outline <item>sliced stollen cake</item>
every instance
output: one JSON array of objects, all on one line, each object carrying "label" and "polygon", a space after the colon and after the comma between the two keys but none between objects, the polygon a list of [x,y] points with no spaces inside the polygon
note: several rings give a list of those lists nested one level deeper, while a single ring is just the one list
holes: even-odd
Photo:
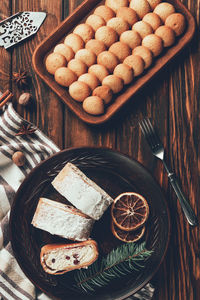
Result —
[{"label": "sliced stollen cake", "polygon": [[100,219],[103,214],[108,207],[114,200],[101,188],[94,182],[90,179],[80,170],[76,166],[71,163],[67,163],[63,169],[59,173],[52,182],[52,184],[56,190],[75,206],[76,208],[80,210],[87,215],[96,220]]},{"label": "sliced stollen cake", "polygon": [[40,258],[41,264],[45,272],[55,275],[63,274],[70,271],[77,269],[86,268],[94,262],[98,257],[98,250],[97,243],[93,240],[89,240],[83,242],[71,244],[48,244],[42,247],[40,254]]},{"label": "sliced stollen cake", "polygon": [[48,199],[44,198],[40,198],[34,215],[32,221],[33,226],[46,231],[53,235],[57,235],[71,240],[80,241],[84,241],[88,239],[94,223],[94,221],[86,215],[82,213],[82,212],[71,206],[67,205]]}]

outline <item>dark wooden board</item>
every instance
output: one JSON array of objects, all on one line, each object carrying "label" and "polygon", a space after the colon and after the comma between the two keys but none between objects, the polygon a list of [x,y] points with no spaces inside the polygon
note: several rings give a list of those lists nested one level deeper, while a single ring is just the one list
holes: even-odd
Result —
[{"label": "dark wooden board", "polygon": [[166,65],[191,41],[195,31],[195,23],[194,19],[188,10],[183,5],[179,0],[173,0],[169,1],[175,6],[177,12],[181,13],[185,16],[187,24],[186,31],[181,37],[177,39],[176,44],[172,47],[166,50],[164,50],[161,56],[155,59],[153,66],[148,69],[142,76],[134,80],[133,84],[123,88],[122,92],[116,95],[111,105],[108,106],[105,113],[99,116],[93,116],[86,113],[83,109],[81,104],[73,100],[70,96],[67,89],[61,86],[55,82],[54,77],[47,72],[45,66],[45,58],[59,42],[63,41],[64,37],[74,29],[77,24],[84,22],[84,18],[93,11],[94,7],[103,2],[98,0],[86,0],[67,18],[35,49],[33,56],[33,66],[36,72],[50,87],[68,106],[77,116],[87,123],[92,124],[101,124],[109,120],[115,113],[119,111],[122,106],[140,90]]}]

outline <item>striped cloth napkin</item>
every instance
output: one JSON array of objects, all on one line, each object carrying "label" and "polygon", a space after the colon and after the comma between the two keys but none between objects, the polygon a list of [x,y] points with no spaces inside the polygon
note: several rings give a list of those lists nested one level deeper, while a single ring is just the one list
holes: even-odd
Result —
[{"label": "striped cloth napkin", "polygon": [[[0,299],[7,300],[37,300],[49,300],[51,299],[44,294],[39,292],[23,273],[14,257],[9,239],[9,218],[10,208],[16,192],[26,175],[39,163],[58,151],[60,149],[37,128],[33,135],[23,136],[16,136],[16,134],[22,126],[29,124],[33,127],[35,126],[29,123],[20,117],[13,108],[11,103],[5,107],[4,111],[0,116]],[[151,284],[147,284],[143,289],[133,296],[129,297],[127,300],[135,300],[140,299],[149,300],[153,297],[154,289]],[[24,153],[26,158],[26,162],[24,166],[18,167],[13,163],[12,158],[13,152],[20,151]]]}]

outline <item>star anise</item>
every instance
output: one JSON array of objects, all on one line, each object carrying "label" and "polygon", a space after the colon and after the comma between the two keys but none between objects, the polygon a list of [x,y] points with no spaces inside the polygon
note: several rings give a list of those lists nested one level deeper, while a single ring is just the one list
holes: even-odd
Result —
[{"label": "star anise", "polygon": [[33,134],[36,130],[36,128],[32,128],[30,124],[23,124],[20,129],[18,133],[14,134],[17,136],[29,135]]},{"label": "star anise", "polygon": [[14,72],[13,75],[13,80],[17,85],[19,88],[23,88],[24,86],[28,86],[29,81],[29,77],[27,71],[20,70],[19,72]]}]

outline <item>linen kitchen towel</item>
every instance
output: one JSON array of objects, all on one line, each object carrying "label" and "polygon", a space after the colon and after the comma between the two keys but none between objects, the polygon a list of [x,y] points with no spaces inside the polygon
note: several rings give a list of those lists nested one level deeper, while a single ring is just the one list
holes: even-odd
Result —
[{"label": "linen kitchen towel", "polygon": [[[34,286],[23,273],[14,257],[9,239],[9,218],[10,208],[16,192],[23,180],[30,171],[33,168],[43,160],[60,150],[57,146],[38,129],[34,130],[34,135],[16,136],[22,126],[30,126],[35,129],[34,125],[26,121],[17,114],[11,103],[6,105],[4,111],[0,116],[0,299],[7,300],[46,300],[51,299],[43,293],[38,292]],[[133,296],[130,297],[126,300],[135,300],[140,299],[149,300],[153,297],[154,289],[149,283],[143,289]],[[13,153],[17,151],[22,151],[26,158],[25,166],[19,167],[13,163],[12,158]]]}]

